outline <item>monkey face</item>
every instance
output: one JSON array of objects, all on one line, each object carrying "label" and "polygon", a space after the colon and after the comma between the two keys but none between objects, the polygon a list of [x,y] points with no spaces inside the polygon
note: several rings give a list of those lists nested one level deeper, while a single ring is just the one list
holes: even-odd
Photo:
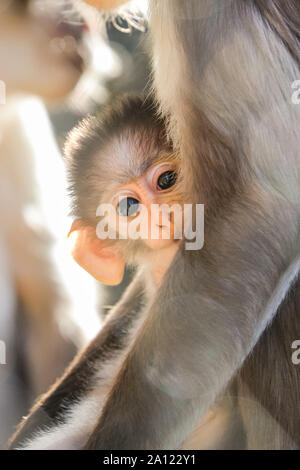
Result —
[{"label": "monkey face", "polygon": [[[135,258],[138,262],[149,263],[155,282],[159,284],[162,274],[168,266],[176,253],[178,246],[176,239],[177,231],[182,229],[182,216],[177,187],[178,169],[173,161],[154,164],[144,174],[127,184],[120,187],[104,206],[110,209],[102,219],[95,233],[95,229],[85,225],[79,220],[74,223],[70,232],[73,238],[72,251],[75,260],[98,280],[106,284],[114,285],[120,283],[122,279],[126,262],[131,262]],[[101,236],[107,232],[107,227],[115,239],[109,239]]]}]

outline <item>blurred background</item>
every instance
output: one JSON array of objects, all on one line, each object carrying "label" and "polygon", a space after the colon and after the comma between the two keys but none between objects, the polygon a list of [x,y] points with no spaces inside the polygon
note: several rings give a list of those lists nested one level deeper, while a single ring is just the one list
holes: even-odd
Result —
[{"label": "blurred background", "polygon": [[75,9],[72,0],[0,0],[0,448],[4,446],[19,420],[26,413],[36,397],[58,378],[78,350],[98,333],[103,318],[118,298],[131,277],[131,273],[127,273],[123,284],[115,288],[102,287],[72,261],[66,245],[66,238],[71,222],[62,150],[66,134],[83,116],[94,111],[116,95],[125,92],[142,92],[148,89],[151,80],[148,54],[147,21],[147,0],[136,1],[134,7],[135,14],[105,20],[91,8]]}]

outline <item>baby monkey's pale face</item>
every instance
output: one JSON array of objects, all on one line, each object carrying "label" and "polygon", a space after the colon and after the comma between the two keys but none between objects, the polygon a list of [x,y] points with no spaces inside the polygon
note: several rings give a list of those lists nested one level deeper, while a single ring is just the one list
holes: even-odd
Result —
[{"label": "baby monkey's pale face", "polygon": [[154,284],[158,286],[175,255],[178,249],[183,227],[182,207],[178,189],[178,165],[176,160],[166,156],[166,159],[162,158],[155,162],[141,175],[124,184],[112,187],[101,201],[101,204],[108,205],[113,208],[103,219],[111,232],[116,234],[116,239],[102,239],[101,233],[90,227],[82,226],[80,221],[76,221],[71,231],[77,233],[73,253],[75,260],[98,280],[107,284],[117,284],[122,281],[125,263],[135,261],[138,265],[142,264],[148,266]]}]

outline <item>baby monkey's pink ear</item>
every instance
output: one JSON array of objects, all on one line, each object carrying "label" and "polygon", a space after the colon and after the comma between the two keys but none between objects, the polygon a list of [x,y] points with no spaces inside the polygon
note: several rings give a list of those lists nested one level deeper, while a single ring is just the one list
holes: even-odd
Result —
[{"label": "baby monkey's pink ear", "polygon": [[82,221],[76,220],[72,225],[68,235],[68,239],[70,243],[72,256],[76,262],[97,280],[107,285],[117,285],[122,281],[125,267],[125,262],[114,249],[110,246],[106,240],[101,240],[97,238],[95,229],[84,225]]}]

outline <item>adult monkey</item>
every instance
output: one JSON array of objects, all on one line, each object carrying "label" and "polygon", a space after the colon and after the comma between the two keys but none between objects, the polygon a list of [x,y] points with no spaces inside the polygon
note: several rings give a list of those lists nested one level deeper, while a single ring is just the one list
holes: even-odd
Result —
[{"label": "adult monkey", "polygon": [[[170,130],[183,158],[183,169],[193,200],[206,203],[206,244],[200,252],[184,251],[184,247],[167,274],[159,294],[151,309],[150,318],[125,362],[98,422],[87,443],[86,448],[109,449],[168,448],[179,447],[198,419],[224,390],[259,339],[259,343],[242,369],[241,375],[274,416],[275,421],[257,422],[250,405],[243,408],[249,423],[248,447],[299,447],[299,419],[295,415],[299,405],[299,375],[288,359],[292,325],[299,329],[296,319],[299,293],[300,239],[299,174],[300,108],[292,104],[292,84],[299,76],[299,47],[300,13],[296,0],[188,0],[152,0],[151,5],[154,50],[155,84],[163,112],[170,116]],[[53,412],[53,401],[67,391],[67,382],[82,377],[86,355],[96,355],[92,347],[53,393],[52,408],[50,395],[44,409]],[[284,350],[283,361],[280,356],[273,371],[270,366],[270,358],[278,346]],[[37,424],[41,406],[24,425],[23,432]],[[265,331],[280,305],[281,309],[271,328]],[[284,400],[287,393],[291,393],[292,411]],[[249,378],[252,369],[257,377],[252,385]],[[91,4],[107,6],[103,1],[89,0]],[[289,298],[282,303],[293,283]],[[262,396],[268,392],[269,404]],[[172,69],[172,82],[168,71]]]}]

